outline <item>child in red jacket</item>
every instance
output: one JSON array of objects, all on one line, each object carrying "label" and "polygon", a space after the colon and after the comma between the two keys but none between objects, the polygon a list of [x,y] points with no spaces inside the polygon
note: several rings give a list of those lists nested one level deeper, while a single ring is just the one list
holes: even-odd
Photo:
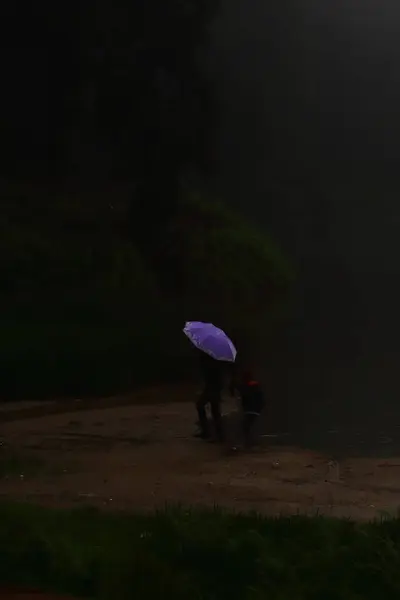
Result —
[{"label": "child in red jacket", "polygon": [[251,370],[245,370],[237,382],[232,383],[231,388],[231,394],[236,390],[239,394],[243,413],[242,420],[242,433],[245,447],[250,448],[254,442],[254,429],[255,423],[259,417],[265,405],[265,397],[261,386],[259,382],[254,376]]}]

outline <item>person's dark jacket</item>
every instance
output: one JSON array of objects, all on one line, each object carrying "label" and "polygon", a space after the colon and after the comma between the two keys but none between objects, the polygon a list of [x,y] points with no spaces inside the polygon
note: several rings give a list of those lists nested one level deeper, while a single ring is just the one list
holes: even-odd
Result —
[{"label": "person's dark jacket", "polygon": [[263,391],[258,381],[254,380],[250,380],[235,385],[236,388],[240,396],[243,410],[244,413],[250,413],[258,415],[261,413],[265,405],[265,399]]},{"label": "person's dark jacket", "polygon": [[200,356],[200,363],[204,385],[204,391],[208,393],[220,394],[224,387],[226,372],[226,364],[222,361],[217,361],[207,354],[202,352]]}]

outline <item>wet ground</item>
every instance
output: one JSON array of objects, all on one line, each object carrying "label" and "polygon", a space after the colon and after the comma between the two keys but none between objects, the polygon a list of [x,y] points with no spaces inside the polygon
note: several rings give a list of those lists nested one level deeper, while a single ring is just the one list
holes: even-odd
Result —
[{"label": "wet ground", "polygon": [[[223,447],[193,439],[194,415],[193,404],[183,401],[189,390],[181,390],[181,402],[157,404],[155,393],[146,405],[137,404],[137,397],[98,401],[98,408],[77,400],[72,413],[70,404],[60,405],[50,404],[1,413],[0,432],[2,443],[1,454],[3,465],[0,471],[0,497],[31,501],[58,506],[96,505],[105,509],[147,510],[167,504],[208,505],[218,504],[238,511],[255,510],[265,514],[321,513],[334,516],[367,519],[387,514],[396,514],[400,503],[400,451],[395,435],[396,423],[389,432],[364,428],[358,431],[332,428],[314,430],[314,444],[304,428],[301,435],[268,427],[268,414],[260,425],[260,445],[250,453],[231,450],[237,443],[237,414],[232,400],[223,403],[229,440]],[[366,449],[376,449],[375,456],[368,456]]]}]

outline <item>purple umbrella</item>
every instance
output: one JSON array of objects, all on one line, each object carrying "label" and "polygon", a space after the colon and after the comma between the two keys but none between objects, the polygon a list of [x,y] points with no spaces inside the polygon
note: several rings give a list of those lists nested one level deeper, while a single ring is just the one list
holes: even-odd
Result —
[{"label": "purple umbrella", "polygon": [[236,357],[237,352],[234,345],[224,331],[210,323],[196,322],[186,322],[183,332],[197,348],[208,354],[216,360],[221,361],[234,362]]}]

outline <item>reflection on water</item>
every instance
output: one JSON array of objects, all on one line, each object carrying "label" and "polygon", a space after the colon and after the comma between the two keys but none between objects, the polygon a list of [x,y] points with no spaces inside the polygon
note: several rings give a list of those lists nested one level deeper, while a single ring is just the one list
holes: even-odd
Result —
[{"label": "reflection on water", "polygon": [[[321,284],[327,291],[318,295],[320,305],[318,311],[310,299],[314,293],[311,286],[312,272],[307,282],[309,291],[298,297],[297,312],[287,324],[285,330],[278,333],[266,361],[265,376],[270,403],[265,425],[268,431],[282,431],[290,433],[281,443],[295,443],[336,454],[386,456],[400,454],[400,366],[399,355],[400,333],[400,294],[397,279],[394,275],[359,278],[348,285],[331,271],[329,275],[330,285]],[[328,292],[341,285],[343,299]]]},{"label": "reflection on water", "polygon": [[264,439],[278,445],[298,446],[324,453],[335,458],[356,457],[369,457],[386,458],[400,455],[400,426],[395,426],[390,429],[377,433],[373,428],[356,430],[356,428],[344,427],[333,430],[322,430],[318,428],[307,430],[287,432],[280,434],[267,435]]}]

